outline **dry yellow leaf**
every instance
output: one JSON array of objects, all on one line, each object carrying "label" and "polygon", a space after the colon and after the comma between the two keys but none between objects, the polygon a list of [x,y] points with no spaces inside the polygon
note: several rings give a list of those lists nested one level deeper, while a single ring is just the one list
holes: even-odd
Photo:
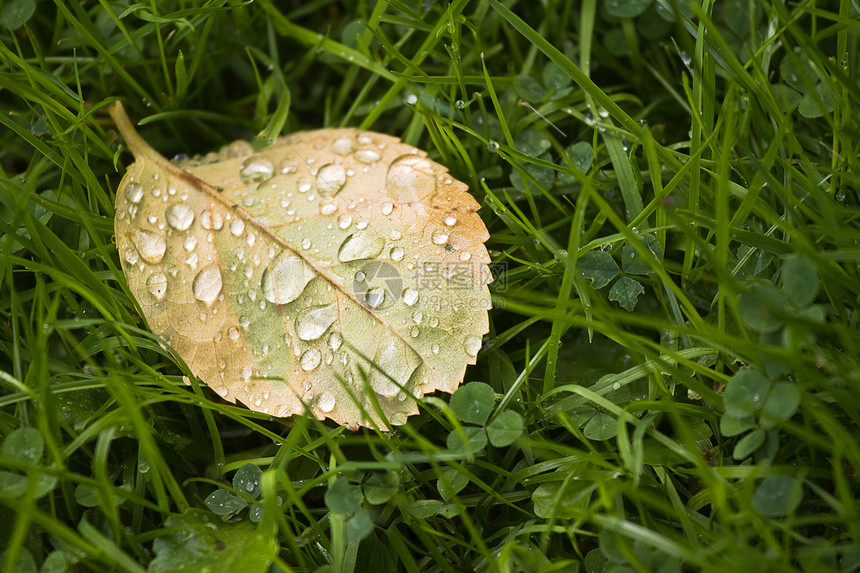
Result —
[{"label": "dry yellow leaf", "polygon": [[486,227],[476,212],[480,208],[465,184],[452,179],[445,168],[426,158],[426,153],[386,135],[352,129],[329,129],[291,134],[260,150],[241,140],[205,156],[172,164],[154,150],[135,131],[119,101],[108,109],[135,158],[117,190],[115,227],[124,275],[151,328],[183,358],[197,377],[226,400],[243,403],[253,410],[283,417],[308,411],[352,428],[405,423],[407,416],[417,412],[416,399],[440,389],[451,394],[462,381],[467,363],[473,365],[488,327],[490,300]]}]

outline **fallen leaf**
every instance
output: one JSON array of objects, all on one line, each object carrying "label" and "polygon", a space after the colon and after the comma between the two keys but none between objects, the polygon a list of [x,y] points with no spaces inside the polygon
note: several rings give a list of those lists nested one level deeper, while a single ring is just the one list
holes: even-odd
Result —
[{"label": "fallen leaf", "polygon": [[240,140],[216,152],[171,164],[137,134],[119,101],[108,109],[135,158],[117,190],[115,228],[122,267],[129,286],[150,326],[188,365],[196,376],[229,402],[238,401],[259,412],[284,417],[309,411],[320,419],[327,417],[351,428],[405,423],[407,416],[417,413],[416,398],[437,390],[452,393],[462,381],[467,364],[474,364],[488,325],[490,262],[484,243],[489,235],[466,185],[450,177],[445,168],[426,158],[426,153],[386,135],[349,128],[312,131],[289,135],[260,150]]}]

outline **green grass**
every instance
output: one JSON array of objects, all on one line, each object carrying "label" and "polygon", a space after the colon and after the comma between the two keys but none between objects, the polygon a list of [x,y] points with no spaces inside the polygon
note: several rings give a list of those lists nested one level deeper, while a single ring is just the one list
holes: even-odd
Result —
[{"label": "green grass", "polygon": [[[45,1],[27,18],[32,0],[10,0],[0,12],[0,435],[0,570],[20,571],[129,571],[225,571],[646,571],[860,571],[860,431],[860,276],[860,99],[857,3],[709,0],[674,13],[672,0],[619,3],[626,10],[648,4],[646,12],[619,17],[607,2],[463,0],[448,2],[311,2],[166,0],[158,3]],[[207,152],[229,141],[329,126],[359,126],[397,136],[426,150],[472,188],[491,236],[487,246],[498,268],[490,333],[467,379],[491,385],[497,412],[514,411],[526,421],[523,434],[509,446],[480,445],[486,418],[467,423],[445,394],[425,399],[419,415],[391,434],[349,430],[302,417],[276,420],[224,402],[203,386],[182,384],[183,369],[142,323],[123,279],[113,235],[113,194],[128,161],[104,106],[121,97],[145,138],[164,155]],[[217,489],[237,508],[228,524],[203,503]]]}]

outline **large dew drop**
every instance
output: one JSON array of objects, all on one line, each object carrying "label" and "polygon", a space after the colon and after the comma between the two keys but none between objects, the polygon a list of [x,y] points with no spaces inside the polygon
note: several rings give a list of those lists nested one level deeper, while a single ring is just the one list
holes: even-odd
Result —
[{"label": "large dew drop", "polygon": [[307,371],[311,371],[317,368],[321,364],[322,355],[320,350],[314,348],[304,352],[300,358],[300,365],[303,370]]},{"label": "large dew drop", "polygon": [[371,149],[362,149],[354,153],[354,157],[357,161],[368,164],[373,163],[379,161],[381,157],[379,153]]},{"label": "large dew drop", "polygon": [[328,344],[329,348],[333,351],[337,351],[341,346],[343,342],[343,335],[339,332],[335,331],[330,334],[328,340]]},{"label": "large dew drop", "polygon": [[472,357],[476,357],[482,345],[482,341],[480,337],[476,336],[469,336],[464,343],[464,347],[467,354]]},{"label": "large dew drop", "polygon": [[278,304],[287,304],[298,298],[304,290],[306,286],[316,275],[313,269],[302,259],[290,251],[282,251],[263,272],[261,283],[261,287],[264,298],[270,302]]},{"label": "large dew drop", "polygon": [[446,231],[440,229],[435,231],[434,231],[431,238],[433,243],[439,245],[445,244],[448,239],[448,235]]},{"label": "large dew drop", "polygon": [[302,340],[307,341],[315,340],[321,337],[336,320],[338,311],[335,303],[330,305],[313,307],[306,309],[298,314],[295,321],[295,328],[297,336]]},{"label": "large dew drop", "polygon": [[419,292],[416,288],[408,287],[403,291],[402,296],[402,300],[407,306],[411,306],[417,303],[419,298]]},{"label": "large dew drop", "polygon": [[341,262],[348,262],[358,260],[375,258],[381,253],[385,246],[385,240],[368,231],[358,231],[347,238],[342,244],[338,252],[338,260]]},{"label": "large dew drop", "polygon": [[265,181],[272,177],[274,171],[274,167],[271,161],[267,158],[255,157],[250,157],[244,161],[240,167],[240,175],[242,182],[246,184],[254,182],[260,182]]},{"label": "large dew drop", "polygon": [[136,243],[137,251],[145,262],[153,264],[159,263],[163,258],[166,251],[166,243],[163,235],[142,231],[137,234]]},{"label": "large dew drop", "polygon": [[367,304],[370,308],[374,309],[380,306],[384,300],[385,296],[385,289],[381,287],[377,287],[369,290],[365,294],[365,300]]},{"label": "large dew drop", "polygon": [[155,272],[148,277],[146,282],[148,290],[156,300],[163,300],[167,291],[167,278],[165,274],[161,272]]},{"label": "large dew drop", "polygon": [[168,224],[176,230],[183,231],[190,227],[194,219],[194,213],[191,207],[184,203],[178,203],[167,208],[166,213],[166,219]]},{"label": "large dew drop", "polygon": [[217,265],[213,264],[199,271],[192,281],[192,290],[195,298],[209,305],[215,301],[220,293],[223,286],[221,273]]},{"label": "large dew drop", "polygon": [[373,391],[381,396],[392,397],[398,393],[403,385],[407,382],[420,361],[417,354],[412,350],[404,345],[399,339],[389,339],[381,345],[374,358],[369,378],[369,382]]},{"label": "large dew drop", "polygon": [[346,172],[343,166],[336,164],[328,164],[323,166],[318,170],[315,185],[320,194],[335,194],[339,193],[346,183]]},{"label": "large dew drop", "polygon": [[436,189],[436,181],[432,163],[425,158],[415,155],[403,155],[396,159],[389,168],[386,179],[386,185],[390,196],[395,197],[401,202],[415,202],[432,196]]},{"label": "large dew drop", "polygon": [[233,235],[239,237],[243,232],[245,228],[245,222],[241,219],[237,218],[230,224],[230,230]]},{"label": "large dew drop", "polygon": [[142,186],[136,183],[130,183],[125,190],[125,196],[128,201],[134,204],[138,203],[142,200],[144,193]]},{"label": "large dew drop", "polygon": [[202,213],[200,217],[200,223],[203,228],[209,230],[220,230],[223,226],[223,217],[221,213],[212,209],[208,209]]},{"label": "large dew drop", "polygon": [[355,143],[353,139],[348,137],[341,137],[333,142],[331,146],[331,151],[339,155],[345,156],[353,152],[355,148]]},{"label": "large dew drop", "polygon": [[332,411],[336,403],[336,398],[330,391],[325,391],[319,395],[317,403],[318,408],[324,413],[328,413]]}]

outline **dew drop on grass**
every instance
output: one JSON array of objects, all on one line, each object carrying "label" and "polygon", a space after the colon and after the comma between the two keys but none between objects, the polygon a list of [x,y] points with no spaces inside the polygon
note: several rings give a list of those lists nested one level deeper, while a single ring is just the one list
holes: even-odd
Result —
[{"label": "dew drop on grass", "polygon": [[443,224],[447,226],[453,226],[457,221],[457,216],[452,213],[447,215],[443,218]]},{"label": "dew drop on grass", "polygon": [[403,249],[399,247],[393,247],[390,252],[390,258],[395,261],[400,261],[404,258],[404,254],[405,254]]}]

